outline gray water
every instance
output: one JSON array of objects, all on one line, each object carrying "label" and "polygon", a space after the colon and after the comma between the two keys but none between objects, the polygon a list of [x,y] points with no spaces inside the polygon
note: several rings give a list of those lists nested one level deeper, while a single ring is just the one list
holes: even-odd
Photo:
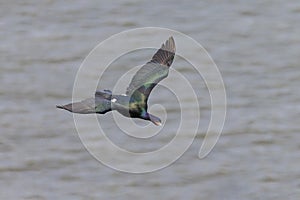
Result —
[{"label": "gray water", "polygon": [[[0,1],[0,117],[0,199],[300,199],[300,127],[299,123],[300,103],[299,87],[300,83],[299,57],[300,47],[300,2],[296,0],[284,1],[233,1],[167,1],[163,2],[137,1],[92,2],[78,1]],[[144,26],[159,26],[178,30],[194,38],[204,46],[219,67],[225,82],[228,100],[226,123],[221,137],[213,151],[203,161],[196,158],[210,117],[208,95],[203,87],[199,86],[200,107],[203,111],[198,136],[185,154],[172,165],[154,173],[136,175],[119,172],[102,165],[87,152],[77,134],[72,116],[68,113],[55,109],[56,104],[67,103],[71,100],[73,85],[76,73],[85,56],[100,42],[108,37],[121,31]],[[115,130],[110,137],[117,143],[126,144],[126,137]],[[152,100],[168,106],[168,99],[157,96]],[[169,118],[175,120],[178,113],[176,108],[172,108]],[[160,140],[148,144],[145,148],[160,147]],[[113,125],[109,115],[99,119],[105,121],[108,126]],[[120,73],[117,68],[110,73]]]}]

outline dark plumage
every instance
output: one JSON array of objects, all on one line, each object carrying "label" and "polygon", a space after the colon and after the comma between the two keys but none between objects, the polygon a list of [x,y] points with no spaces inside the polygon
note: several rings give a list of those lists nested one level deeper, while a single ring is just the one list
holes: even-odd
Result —
[{"label": "dark plumage", "polygon": [[175,43],[173,37],[170,37],[161,47],[154,55],[151,60],[141,67],[133,77],[126,91],[126,95],[113,95],[110,90],[96,91],[95,93],[95,97],[93,98],[86,99],[80,102],[71,103],[66,105],[61,106],[57,106],[57,108],[64,109],[74,113],[86,114],[93,113],[103,114],[112,110],[116,110],[124,116],[134,118],[138,118],[151,121],[156,125],[161,125],[161,120],[157,117],[147,112],[148,107],[147,102],[149,96],[153,88],[162,80],[168,76],[169,69],[174,59],[176,49],[175,48]]}]

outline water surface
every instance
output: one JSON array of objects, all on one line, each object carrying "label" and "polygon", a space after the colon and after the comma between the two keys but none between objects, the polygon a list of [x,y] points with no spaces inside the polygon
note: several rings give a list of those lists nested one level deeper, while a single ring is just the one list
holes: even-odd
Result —
[{"label": "water surface", "polygon": [[[0,62],[0,110],[1,114],[0,127],[0,199],[299,199],[300,195],[299,151],[300,147],[299,125],[300,103],[299,87],[300,81],[299,59],[300,45],[300,4],[297,0],[285,1],[232,1],[167,1],[163,2],[137,1],[91,2],[75,1],[8,1],[0,3]],[[197,154],[203,138],[203,131],[207,128],[209,120],[209,97],[204,85],[181,65],[177,67],[191,77],[191,84],[198,84],[201,113],[200,127],[198,136],[185,155],[169,167],[154,173],[142,175],[135,175],[118,172],[103,166],[86,151],[76,132],[72,116],[68,113],[55,109],[55,104],[66,103],[71,100],[73,84],[77,70],[85,57],[97,44],[113,34],[124,30],[145,26],[159,26],[178,30],[194,38],[206,48],[218,66],[224,78],[228,97],[228,109],[227,118],[223,133],[216,147],[206,159],[198,160]],[[178,108],[172,106],[165,97],[160,97],[158,88],[151,101],[166,105],[169,110],[169,133],[142,144],[135,142],[136,146],[128,146],[129,139],[116,129],[110,137],[117,143],[141,151],[159,147],[172,136],[172,128],[177,126]],[[108,127],[115,127],[110,119],[111,114],[101,118]],[[116,67],[111,70],[112,75],[125,72]],[[131,69],[129,64],[125,70]],[[174,84],[181,85],[174,80]]]}]

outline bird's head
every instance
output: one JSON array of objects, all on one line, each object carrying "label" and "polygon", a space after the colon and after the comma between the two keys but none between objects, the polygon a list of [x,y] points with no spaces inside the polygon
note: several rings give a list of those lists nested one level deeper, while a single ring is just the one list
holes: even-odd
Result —
[{"label": "bird's head", "polygon": [[149,120],[157,126],[161,126],[162,125],[161,120],[161,119],[153,115],[148,113],[148,118],[149,116],[148,120]]}]

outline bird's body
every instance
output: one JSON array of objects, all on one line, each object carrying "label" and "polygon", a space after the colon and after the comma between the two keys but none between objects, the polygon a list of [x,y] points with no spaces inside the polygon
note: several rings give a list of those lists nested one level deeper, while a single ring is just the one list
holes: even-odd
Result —
[{"label": "bird's body", "polygon": [[173,61],[175,54],[175,43],[173,37],[170,37],[154,55],[151,60],[139,69],[132,79],[126,91],[126,95],[113,95],[110,90],[103,90],[95,92],[95,97],[93,98],[86,99],[80,102],[71,103],[63,106],[56,106],[59,108],[67,110],[74,113],[86,114],[93,113],[104,114],[107,112],[114,110],[127,117],[134,118],[138,118],[151,121],[156,125],[161,125],[161,120],[157,117],[147,112],[148,105],[147,104],[148,98],[152,90],[160,81],[168,76],[169,68]]}]

